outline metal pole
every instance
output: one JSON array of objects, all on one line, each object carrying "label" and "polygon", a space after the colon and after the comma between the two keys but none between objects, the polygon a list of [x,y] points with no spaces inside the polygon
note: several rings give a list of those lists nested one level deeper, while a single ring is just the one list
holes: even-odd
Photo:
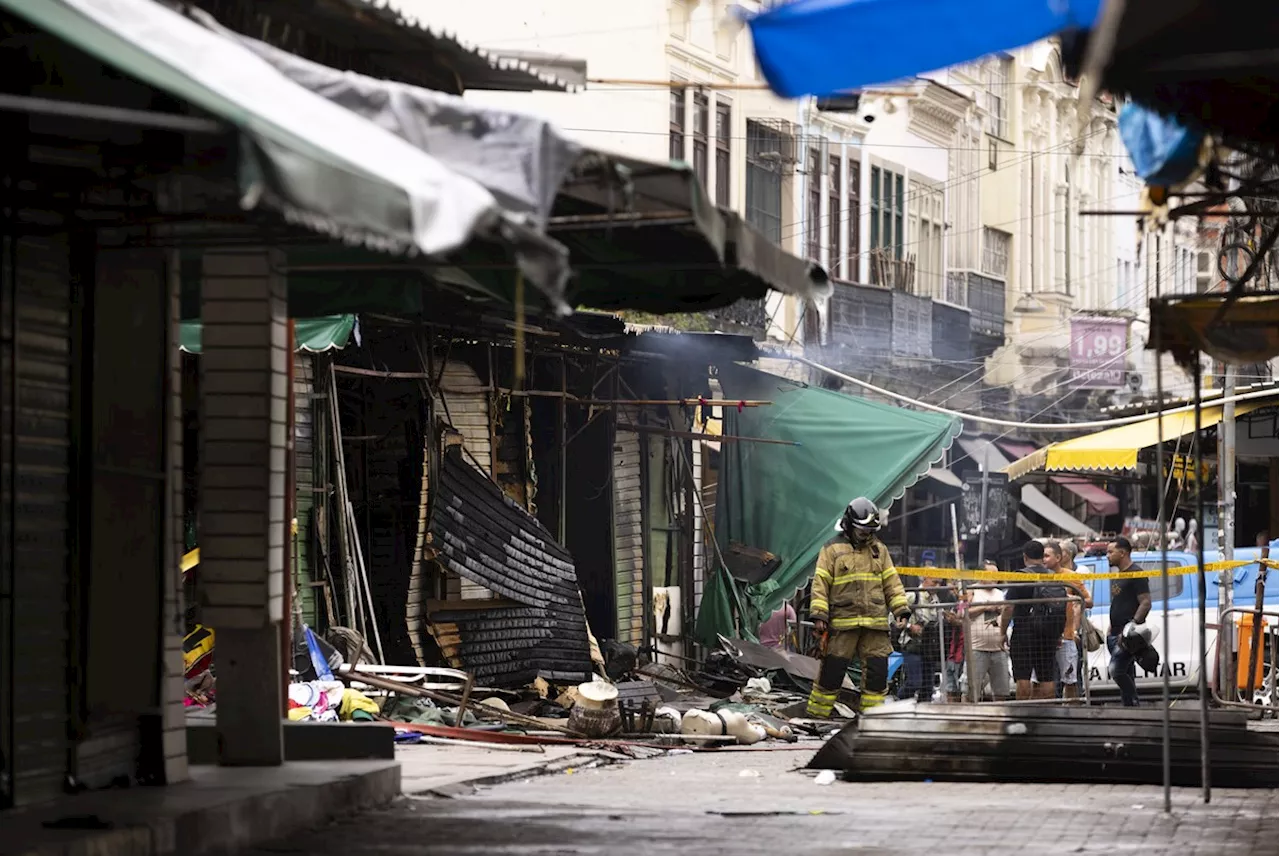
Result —
[{"label": "metal pole", "polygon": [[988,457],[987,453],[984,449],[984,461],[980,464],[982,476],[980,501],[978,555],[977,562],[979,566],[985,566],[985,556],[989,486]]},{"label": "metal pole", "polygon": [[[961,625],[962,629],[965,661],[964,668],[967,683],[966,692],[966,697],[969,702],[977,703],[981,687],[975,687],[971,679],[972,673],[971,665],[973,658],[972,640],[970,631],[971,623],[969,613],[972,603],[968,602],[966,606]],[[953,535],[953,544],[956,570],[960,572],[963,568],[963,557],[961,551],[957,516],[956,503],[950,504],[950,512]],[[967,591],[967,583],[961,579],[960,584],[962,594]]]},{"label": "metal pole", "polygon": [[[1197,540],[1196,556],[1200,594],[1198,643],[1199,667],[1201,767],[1203,799],[1206,804],[1211,800],[1211,790],[1209,759],[1208,709],[1209,697],[1207,678],[1206,628],[1207,581],[1204,566],[1204,546],[1202,537]],[[1204,513],[1204,493],[1200,475],[1203,464],[1203,452],[1201,436],[1202,426],[1201,363],[1197,355],[1195,366],[1195,426],[1194,445],[1196,496],[1196,518],[1198,531],[1203,533]]]},{"label": "metal pole", "polygon": [[[1162,771],[1164,810],[1166,814],[1171,813],[1171,716],[1169,650],[1169,611],[1167,601],[1162,608]],[[1169,583],[1168,566],[1168,528],[1166,520],[1166,484],[1164,478],[1165,459],[1163,421],[1162,416],[1157,419],[1156,470],[1157,497],[1158,501],[1157,526],[1159,541],[1162,591],[1167,592]],[[1157,350],[1155,373],[1158,405],[1163,406],[1163,394],[1162,353]]]},{"label": "metal pole", "polygon": [[[1234,558],[1236,489],[1235,485],[1236,455],[1236,407],[1233,401],[1224,404],[1222,421],[1218,431],[1219,535],[1220,559],[1229,562]],[[1219,627],[1217,639],[1218,655],[1218,684],[1220,695],[1224,698],[1232,697],[1232,656],[1234,644],[1234,613],[1229,612],[1233,605],[1234,569],[1221,571],[1219,579]],[[1228,364],[1225,368],[1223,393],[1227,398],[1234,392],[1237,368]],[[1236,253],[1231,253],[1227,262],[1235,275]]]},{"label": "metal pole", "polygon": [[[1222,418],[1218,433],[1218,471],[1219,499],[1218,530],[1220,559],[1227,562],[1233,559],[1235,541],[1236,409],[1234,400],[1223,404]],[[1222,698],[1234,697],[1234,688],[1230,685],[1234,631],[1234,613],[1229,612],[1233,604],[1234,569],[1226,569],[1219,574],[1219,614],[1217,643],[1218,653],[1218,688]],[[1231,397],[1235,391],[1237,368],[1229,364],[1224,367],[1223,398]],[[1239,277],[1239,253],[1232,250],[1226,260],[1228,281],[1234,283]],[[1228,220],[1223,237],[1232,234],[1234,224]],[[1227,186],[1234,187],[1239,183],[1230,179]],[[1204,533],[1202,527],[1198,539],[1203,541]],[[1197,469],[1197,481],[1201,475]]]}]

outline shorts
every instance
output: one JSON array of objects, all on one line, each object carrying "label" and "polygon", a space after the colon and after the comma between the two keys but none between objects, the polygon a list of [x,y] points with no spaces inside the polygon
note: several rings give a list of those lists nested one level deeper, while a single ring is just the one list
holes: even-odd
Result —
[{"label": "shorts", "polygon": [[1058,679],[1063,685],[1074,685],[1078,683],[1079,652],[1076,640],[1062,640],[1057,650],[1056,659]]},{"label": "shorts", "polygon": [[1019,634],[1015,631],[1010,637],[1009,650],[1013,674],[1015,681],[1028,681],[1033,679],[1040,683],[1054,682],[1056,672],[1060,637],[1042,638],[1027,634]]}]

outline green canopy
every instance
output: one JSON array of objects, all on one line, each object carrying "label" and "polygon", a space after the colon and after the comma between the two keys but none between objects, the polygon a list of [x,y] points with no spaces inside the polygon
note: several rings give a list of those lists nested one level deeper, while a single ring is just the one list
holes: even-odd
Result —
[{"label": "green canopy", "polygon": [[960,420],[878,403],[827,390],[808,387],[741,366],[724,367],[719,375],[726,400],[771,400],[774,405],[735,412],[725,407],[724,434],[734,436],[789,440],[801,446],[739,442],[722,444],[715,535],[721,547],[733,541],[770,551],[781,559],[781,566],[768,580],[744,588],[721,571],[708,578],[698,617],[697,634],[704,645],[716,645],[716,635],[736,636],[732,605],[738,600],[743,610],[742,635],[753,640],[758,625],[810,580],[820,547],[833,536],[835,526],[847,503],[861,494],[886,508],[937,462],[961,430]]},{"label": "green canopy", "polygon": [[[295,319],[295,327],[296,349],[316,353],[346,347],[356,323],[356,315],[347,314]],[[193,354],[201,354],[202,324],[201,320],[187,320],[181,322],[180,339],[180,349]]]}]

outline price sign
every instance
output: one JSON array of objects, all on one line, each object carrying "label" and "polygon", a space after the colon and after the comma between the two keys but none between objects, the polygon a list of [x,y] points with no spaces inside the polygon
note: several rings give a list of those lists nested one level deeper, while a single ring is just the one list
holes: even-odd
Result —
[{"label": "price sign", "polygon": [[1071,383],[1078,388],[1115,389],[1125,386],[1126,354],[1128,349],[1129,321],[1124,319],[1098,318],[1072,319],[1070,332],[1071,340],[1069,351],[1070,361]]}]

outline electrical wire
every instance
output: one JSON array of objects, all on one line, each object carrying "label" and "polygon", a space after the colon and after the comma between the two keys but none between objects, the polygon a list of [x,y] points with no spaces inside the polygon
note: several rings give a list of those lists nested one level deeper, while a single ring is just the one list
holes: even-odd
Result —
[{"label": "electrical wire", "polygon": [[[920,401],[871,384],[800,356],[774,352],[770,355],[793,360],[864,389],[911,406],[972,422],[1031,431],[1072,431],[1095,430],[1131,424],[1147,420],[1156,415],[1171,415],[1196,410],[1194,405],[1182,406],[1140,415],[1082,422],[1064,423],[1034,423],[999,419],[974,415]],[[1215,404],[1219,404],[1268,398],[1280,398],[1280,390],[1273,389],[1241,393],[1215,400]]]}]

